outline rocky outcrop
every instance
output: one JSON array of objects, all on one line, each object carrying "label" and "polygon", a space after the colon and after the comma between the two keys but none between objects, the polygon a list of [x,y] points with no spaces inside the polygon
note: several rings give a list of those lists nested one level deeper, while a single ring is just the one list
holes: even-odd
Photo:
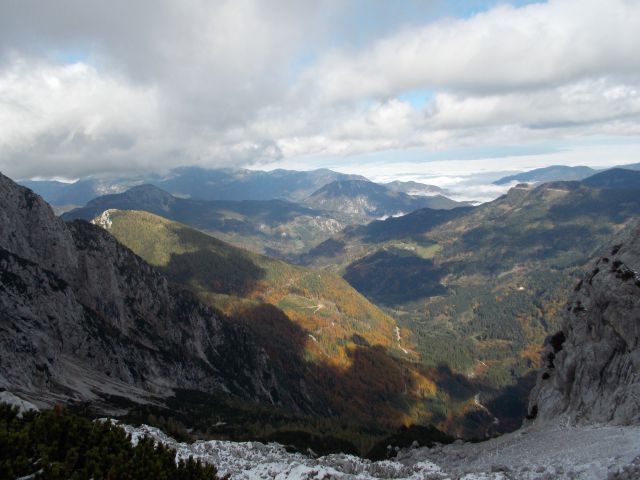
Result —
[{"label": "rocky outcrop", "polygon": [[175,388],[193,389],[213,393],[231,393],[246,399],[283,405],[296,410],[309,410],[312,402],[284,383],[300,381],[285,377],[246,330],[198,301],[192,294],[171,285],[163,276],[100,228],[83,221],[64,223],[39,196],[0,175],[0,388],[11,390],[43,406],[56,401],[106,399],[118,396],[140,401],[170,395]]},{"label": "rocky outcrop", "polygon": [[543,356],[543,365],[530,398],[529,417],[537,422],[567,420],[578,423],[639,424],[640,418],[640,226],[636,224],[622,231],[612,244],[601,252],[584,277],[576,284],[564,314],[562,330],[548,339]]}]

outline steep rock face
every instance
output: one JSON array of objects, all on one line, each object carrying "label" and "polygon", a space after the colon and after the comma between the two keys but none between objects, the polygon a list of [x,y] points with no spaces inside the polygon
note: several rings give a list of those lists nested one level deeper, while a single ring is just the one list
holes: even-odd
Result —
[{"label": "steep rock face", "polygon": [[172,287],[163,276],[100,228],[82,221],[66,224],[54,216],[52,209],[39,197],[0,174],[0,387],[23,393],[26,397],[46,404],[55,401],[96,399],[116,395],[139,401],[170,394],[172,388],[185,388],[214,393],[233,393],[248,399],[284,405],[294,409],[309,410],[311,402],[282,382],[296,381],[284,377],[246,331],[199,302],[188,292]]},{"label": "steep rock face", "polygon": [[45,268],[52,270],[58,270],[66,279],[73,270],[76,264],[76,257],[71,236],[62,220],[55,217],[50,208],[41,198],[30,190],[19,186],[6,177],[0,175],[0,245],[8,250],[21,257],[38,263]]},{"label": "steep rock face", "polygon": [[574,422],[604,422],[616,424],[640,424],[640,263],[640,226],[636,224],[622,231],[610,246],[602,251],[582,280],[576,284],[567,306],[561,331],[549,339],[543,354],[544,363],[530,398],[530,417],[542,421],[564,418]]}]

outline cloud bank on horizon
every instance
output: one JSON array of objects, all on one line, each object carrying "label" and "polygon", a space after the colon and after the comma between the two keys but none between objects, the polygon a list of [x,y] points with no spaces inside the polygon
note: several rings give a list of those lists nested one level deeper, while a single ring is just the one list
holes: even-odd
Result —
[{"label": "cloud bank on horizon", "polygon": [[601,165],[635,162],[640,146],[640,0],[550,0],[545,3],[480,1],[360,1],[232,0],[213,2],[202,0],[115,0],[111,2],[72,0],[0,2],[0,170],[17,178],[54,176],[71,178],[92,174],[165,169],[181,165],[226,166],[285,166],[301,169],[325,166],[345,169],[406,162],[433,174],[447,174],[463,169],[486,171],[491,164],[509,170],[555,163]]}]

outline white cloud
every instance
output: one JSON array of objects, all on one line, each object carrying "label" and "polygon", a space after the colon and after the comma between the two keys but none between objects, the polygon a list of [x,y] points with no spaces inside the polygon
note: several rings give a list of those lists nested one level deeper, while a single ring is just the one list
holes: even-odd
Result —
[{"label": "white cloud", "polygon": [[331,101],[385,95],[396,95],[404,91],[421,88],[441,88],[477,92],[489,92],[546,87],[579,80],[586,77],[635,74],[640,67],[637,46],[640,42],[640,2],[632,0],[552,0],[543,4],[533,4],[520,8],[504,5],[467,19],[444,20],[426,26],[409,28],[397,34],[379,40],[363,52],[352,54],[337,52],[328,55],[307,73],[307,80],[316,84],[319,95]]},{"label": "white cloud", "polygon": [[513,92],[481,96],[466,96],[444,93],[437,96],[432,107],[430,118],[432,125],[437,128],[453,129],[493,125],[518,124],[533,128],[552,128],[558,126],[584,125],[640,116],[640,89],[637,85],[618,83],[605,78],[585,80],[551,89],[545,89],[529,92]]},{"label": "white cloud", "polygon": [[[343,156],[420,146],[432,151],[461,147],[504,145],[582,138],[594,135],[640,136],[640,62],[635,45],[640,43],[640,2],[619,0],[603,1],[556,0],[543,4],[535,4],[520,8],[501,6],[468,19],[439,21],[422,27],[412,27],[378,40],[361,51],[335,51],[328,53],[302,75],[284,106],[268,114],[269,132],[286,158],[308,155]],[[422,110],[396,98],[413,89],[434,91],[433,97]],[[264,131],[259,124],[252,124],[256,131]]]},{"label": "white cloud", "polygon": [[158,94],[154,88],[138,88],[122,82],[117,78],[101,75],[95,69],[84,64],[53,65],[28,59],[17,58],[0,73],[0,122],[2,129],[0,136],[0,168],[20,173],[23,167],[26,174],[32,172],[35,163],[41,168],[42,174],[52,175],[69,170],[82,170],[83,163],[92,169],[93,157],[97,150],[102,161],[115,161],[119,158],[128,158],[155,135],[158,122]]},{"label": "white cloud", "polygon": [[[640,2],[636,0],[552,0],[519,8],[502,5],[466,19],[439,19],[420,25],[409,17],[391,22],[403,28],[382,28],[383,38],[368,29],[365,43],[335,41],[336,37],[358,35],[357,5],[333,1],[317,2],[240,0],[215,2],[200,0],[147,2],[143,0],[104,2],[65,0],[61,3],[28,1],[0,3],[0,169],[13,176],[67,176],[152,168],[161,169],[182,164],[238,166],[279,162],[303,169],[308,157],[324,157],[339,165],[364,152],[392,155],[413,147],[431,151],[585,139],[591,136],[640,137]],[[403,94],[413,90],[429,90],[431,99],[423,106],[412,105]],[[390,11],[383,3],[372,3],[367,21]]]}]

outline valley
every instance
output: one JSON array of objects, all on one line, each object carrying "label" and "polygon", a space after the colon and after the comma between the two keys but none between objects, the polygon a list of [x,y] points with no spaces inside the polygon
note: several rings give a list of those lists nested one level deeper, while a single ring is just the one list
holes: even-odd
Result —
[{"label": "valley", "polygon": [[[569,295],[569,308],[560,313],[560,329],[545,345],[545,365],[538,370],[526,420],[519,430],[482,442],[454,441],[431,429],[405,428],[381,440],[364,458],[354,455],[353,444],[332,437],[316,438],[309,436],[299,444],[303,432],[296,432],[296,438],[283,432],[261,437],[257,431],[252,431],[249,442],[228,441],[211,430],[220,427],[225,430],[226,421],[218,421],[209,431],[217,439],[207,440],[192,441],[195,431],[181,430],[175,419],[163,424],[164,431],[128,417],[135,425],[111,421],[90,422],[59,409],[38,413],[34,405],[6,392],[0,393],[0,399],[16,405],[15,411],[3,405],[1,411],[6,429],[0,429],[0,442],[19,431],[26,432],[20,439],[41,431],[41,437],[10,446],[18,454],[28,450],[44,457],[43,469],[49,472],[61,467],[69,468],[74,461],[69,456],[43,455],[48,442],[63,449],[90,435],[90,443],[75,447],[80,453],[89,446],[101,452],[100,461],[108,456],[105,443],[118,451],[133,448],[137,453],[133,461],[103,465],[114,472],[138,468],[135,458],[146,458],[145,472],[190,469],[192,479],[196,473],[204,478],[222,475],[235,479],[270,478],[357,478],[366,480],[394,478],[443,480],[447,479],[490,480],[555,478],[564,479],[634,479],[639,473],[637,450],[640,443],[640,431],[635,423],[638,410],[635,393],[639,386],[633,364],[637,349],[637,329],[633,324],[638,308],[638,269],[640,229],[636,220],[616,234],[608,244],[599,248],[588,269]],[[17,472],[29,472],[34,468],[33,459],[19,455],[4,465]],[[211,398],[201,397],[202,407],[211,408],[225,420],[233,420],[233,413]],[[99,467],[81,453],[78,467],[91,471]],[[184,392],[192,403],[198,398],[194,393]],[[326,450],[328,441],[338,451]],[[160,462],[162,456],[176,460]],[[159,422],[151,413],[147,419]],[[260,416],[274,414],[255,411]]]},{"label": "valley", "polygon": [[[32,368],[28,382],[13,370],[4,382],[15,393],[43,407],[64,398],[74,411],[104,412],[118,410],[123,421],[157,426],[182,439],[258,440],[286,442],[299,451],[311,448],[326,455],[340,451],[384,459],[384,443],[392,440],[406,447],[416,440],[448,442],[453,438],[485,438],[517,429],[530,411],[526,398],[535,385],[545,338],[559,330],[567,295],[597,251],[640,213],[639,180],[633,171],[614,168],[579,181],[518,185],[497,200],[474,207],[418,208],[408,214],[371,221],[380,211],[369,211],[365,218],[344,201],[342,186],[334,204],[277,200],[196,200],[177,197],[151,184],[91,199],[86,205],[57,217],[39,197],[3,178],[5,212],[15,212],[6,222],[24,233],[18,238],[5,234],[3,242],[5,278],[5,313],[12,319],[3,341],[8,356],[11,337],[26,325],[19,306],[25,293],[40,287],[52,300],[60,287],[75,313],[87,339],[68,334],[71,343]],[[156,326],[153,321],[173,308],[192,324],[179,337],[194,349],[190,354],[175,344],[171,315]],[[97,294],[92,265],[105,262],[117,251],[114,270],[97,282],[104,293]],[[164,305],[144,289],[163,281],[175,299]],[[297,247],[289,243],[295,236],[274,233],[301,224]],[[28,269],[49,283],[29,287]],[[121,366],[109,349],[129,355]],[[59,264],[76,265],[72,276],[60,270]],[[48,300],[29,308],[34,312],[56,302]],[[139,347],[149,350],[144,360],[134,356]],[[337,227],[316,229],[320,219]],[[368,182],[358,181],[357,199]],[[162,367],[169,358],[182,364]],[[141,268],[150,279],[136,279]]]},{"label": "valley", "polygon": [[[640,212],[637,194],[639,185],[626,171],[612,171],[596,175],[586,182],[559,182],[533,187],[524,185],[513,188],[506,196],[470,210],[435,212],[420,210],[409,215],[343,231],[340,235],[312,250],[304,258],[305,264],[320,266],[339,273],[370,300],[379,305],[412,335],[411,339],[424,365],[444,367],[484,385],[478,389],[491,412],[523,409],[517,398],[525,398],[533,382],[530,372],[538,367],[540,348],[546,336],[556,331],[558,314],[564,307],[565,296],[597,249]],[[610,188],[616,176],[627,180],[623,188]],[[500,427],[508,430],[519,426],[502,417]],[[496,391],[505,393],[500,400],[496,396]]]},{"label": "valley", "polygon": [[[634,170],[613,169],[579,181],[560,181],[533,186],[521,183],[496,200],[476,207],[447,204],[445,209],[421,208],[422,202],[440,197],[410,197],[359,178],[335,180],[323,170],[324,185],[301,204],[285,200],[201,200],[177,197],[153,185],[139,185],[123,192],[94,198],[84,207],[65,213],[62,218],[92,220],[177,284],[194,292],[201,300],[250,330],[280,364],[288,364],[296,355],[305,360],[297,375],[324,391],[322,407],[367,423],[383,412],[390,425],[426,422],[457,436],[484,436],[517,428],[526,412],[526,397],[533,384],[543,340],[558,329],[558,314],[564,307],[564,297],[596,250],[640,211]],[[414,212],[381,220],[372,219],[384,211],[355,209],[379,204],[383,194],[389,210],[411,203]],[[181,185],[182,190],[195,183],[178,174],[173,184],[163,179],[164,185]],[[394,189],[418,189],[420,184],[397,184]],[[423,191],[444,193],[424,184]],[[199,174],[204,178],[215,178],[217,174]]]},{"label": "valley", "polygon": [[484,425],[490,424],[492,417],[480,408],[476,418],[467,422],[464,418],[468,409],[475,410],[473,385],[449,370],[425,362],[411,340],[413,332],[405,327],[401,328],[392,317],[370,303],[343,279],[325,270],[310,270],[233,247],[183,225],[168,221],[145,212],[109,210],[95,221],[173,281],[191,289],[204,301],[244,324],[253,331],[273,357],[291,358],[291,352],[299,352],[306,365],[304,375],[309,383],[320,386],[333,410],[354,420],[381,423],[378,417],[382,411],[389,426],[425,422],[432,423],[451,432],[481,432]]}]

